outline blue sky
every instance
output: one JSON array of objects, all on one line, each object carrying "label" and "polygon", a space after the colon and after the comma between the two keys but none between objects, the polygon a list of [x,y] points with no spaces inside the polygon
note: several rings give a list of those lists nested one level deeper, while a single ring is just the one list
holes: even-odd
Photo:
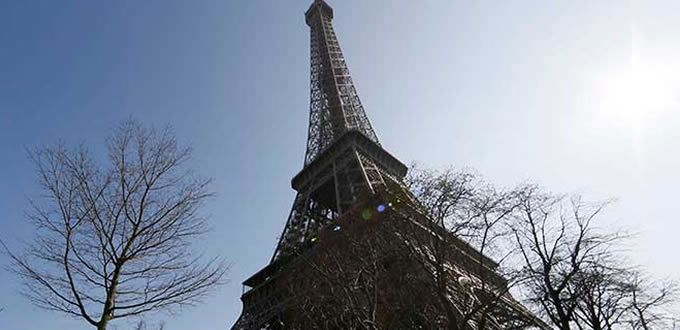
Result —
[{"label": "blue sky", "polygon": [[[677,206],[680,160],[680,2],[671,0],[627,1],[557,1],[346,0],[330,2],[336,12],[335,26],[364,105],[384,147],[406,163],[416,161],[426,167],[471,167],[502,186],[531,180],[557,192],[582,193],[593,199],[617,198],[601,225],[605,227],[622,226],[639,234],[630,249],[631,259],[663,277],[680,275]],[[231,325],[240,312],[240,282],[268,262],[294,197],[289,180],[302,168],[309,104],[309,34],[302,15],[311,1],[209,1],[32,1],[0,0],[0,237],[13,247],[32,237],[32,230],[22,215],[28,197],[38,194],[35,178],[24,149],[54,142],[83,143],[100,153],[107,133],[122,120],[133,117],[149,125],[173,125],[180,140],[195,147],[193,167],[206,176],[214,177],[217,196],[206,208],[215,230],[196,247],[210,254],[221,254],[233,262],[229,283],[197,307],[150,317],[167,322],[167,329],[224,329]],[[90,329],[81,322],[33,308],[19,295],[16,280],[0,270],[0,329]]]}]

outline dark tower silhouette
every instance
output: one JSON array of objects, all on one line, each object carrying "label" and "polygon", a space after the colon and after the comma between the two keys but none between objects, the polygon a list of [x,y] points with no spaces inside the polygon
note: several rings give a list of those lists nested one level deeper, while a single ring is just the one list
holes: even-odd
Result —
[{"label": "dark tower silhouette", "polygon": [[244,282],[243,311],[232,329],[285,329],[284,317],[289,299],[285,288],[277,283],[303,253],[313,248],[313,243],[321,231],[341,220],[343,216],[373,196],[390,191],[400,191],[404,198],[412,199],[401,180],[407,174],[407,167],[381,147],[378,138],[367,117],[352,80],[348,67],[332,25],[333,10],[324,0],[315,0],[305,14],[306,22],[311,31],[311,89],[308,137],[303,170],[292,179],[292,186],[297,192],[291,211],[270,263]]}]

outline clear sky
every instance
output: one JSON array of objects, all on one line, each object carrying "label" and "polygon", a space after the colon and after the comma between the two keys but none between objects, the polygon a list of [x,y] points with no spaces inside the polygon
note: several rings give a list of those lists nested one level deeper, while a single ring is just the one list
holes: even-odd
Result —
[{"label": "clear sky", "polygon": [[[330,0],[336,11],[335,27],[362,100],[384,147],[407,164],[415,160],[426,167],[472,167],[497,184],[513,185],[530,179],[553,191],[582,193],[593,199],[615,198],[619,200],[606,214],[602,227],[622,226],[639,234],[630,252],[634,261],[662,276],[680,276],[680,225],[677,214],[680,160],[680,1],[570,0],[558,1]],[[112,127],[131,116],[151,125],[172,124],[181,140],[194,146],[194,167],[204,175],[214,177],[217,196],[207,207],[215,230],[197,248],[233,261],[229,283],[199,306],[153,317],[167,321],[167,329],[226,329],[240,314],[241,281],[268,263],[294,197],[289,181],[302,167],[307,127],[309,94],[309,34],[302,15],[312,0],[264,1],[197,0],[43,1],[0,0],[0,237],[14,247],[33,236],[22,214],[28,197],[37,195],[36,180],[24,149],[62,139],[72,144],[83,142],[100,152]],[[81,322],[33,308],[18,293],[17,282],[0,269],[0,330],[65,329],[90,329]],[[128,329],[127,323],[118,323],[118,329]]]}]

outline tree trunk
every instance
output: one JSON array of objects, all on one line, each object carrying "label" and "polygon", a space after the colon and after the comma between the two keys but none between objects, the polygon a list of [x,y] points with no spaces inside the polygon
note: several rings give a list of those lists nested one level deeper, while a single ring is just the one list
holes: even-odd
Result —
[{"label": "tree trunk", "polygon": [[115,306],[116,292],[120,274],[122,269],[122,264],[117,265],[113,273],[113,277],[111,280],[111,284],[108,290],[107,294],[107,298],[104,305],[102,315],[99,322],[97,326],[97,330],[107,330],[108,322],[112,319],[113,313],[113,307]]},{"label": "tree trunk", "polygon": [[106,317],[101,319],[97,326],[97,330],[106,330],[108,325],[108,317]]}]

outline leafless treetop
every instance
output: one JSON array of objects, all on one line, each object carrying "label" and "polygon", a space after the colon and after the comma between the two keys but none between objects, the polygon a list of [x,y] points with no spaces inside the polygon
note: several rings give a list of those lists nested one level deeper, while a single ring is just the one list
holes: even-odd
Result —
[{"label": "leafless treetop", "polygon": [[29,153],[36,167],[43,194],[39,199],[31,200],[32,209],[27,214],[37,230],[37,237],[24,254],[12,254],[15,272],[23,279],[25,295],[37,306],[83,318],[94,326],[104,330],[110,320],[177,306],[196,303],[220,282],[226,270],[225,264],[217,258],[204,262],[190,250],[190,245],[208,231],[206,219],[200,209],[211,195],[208,189],[211,180],[200,178],[186,168],[191,153],[189,148],[179,146],[170,130],[157,131],[145,128],[132,121],[120,126],[108,143],[108,161],[103,165],[84,148],[69,150],[62,145],[35,150]]}]

